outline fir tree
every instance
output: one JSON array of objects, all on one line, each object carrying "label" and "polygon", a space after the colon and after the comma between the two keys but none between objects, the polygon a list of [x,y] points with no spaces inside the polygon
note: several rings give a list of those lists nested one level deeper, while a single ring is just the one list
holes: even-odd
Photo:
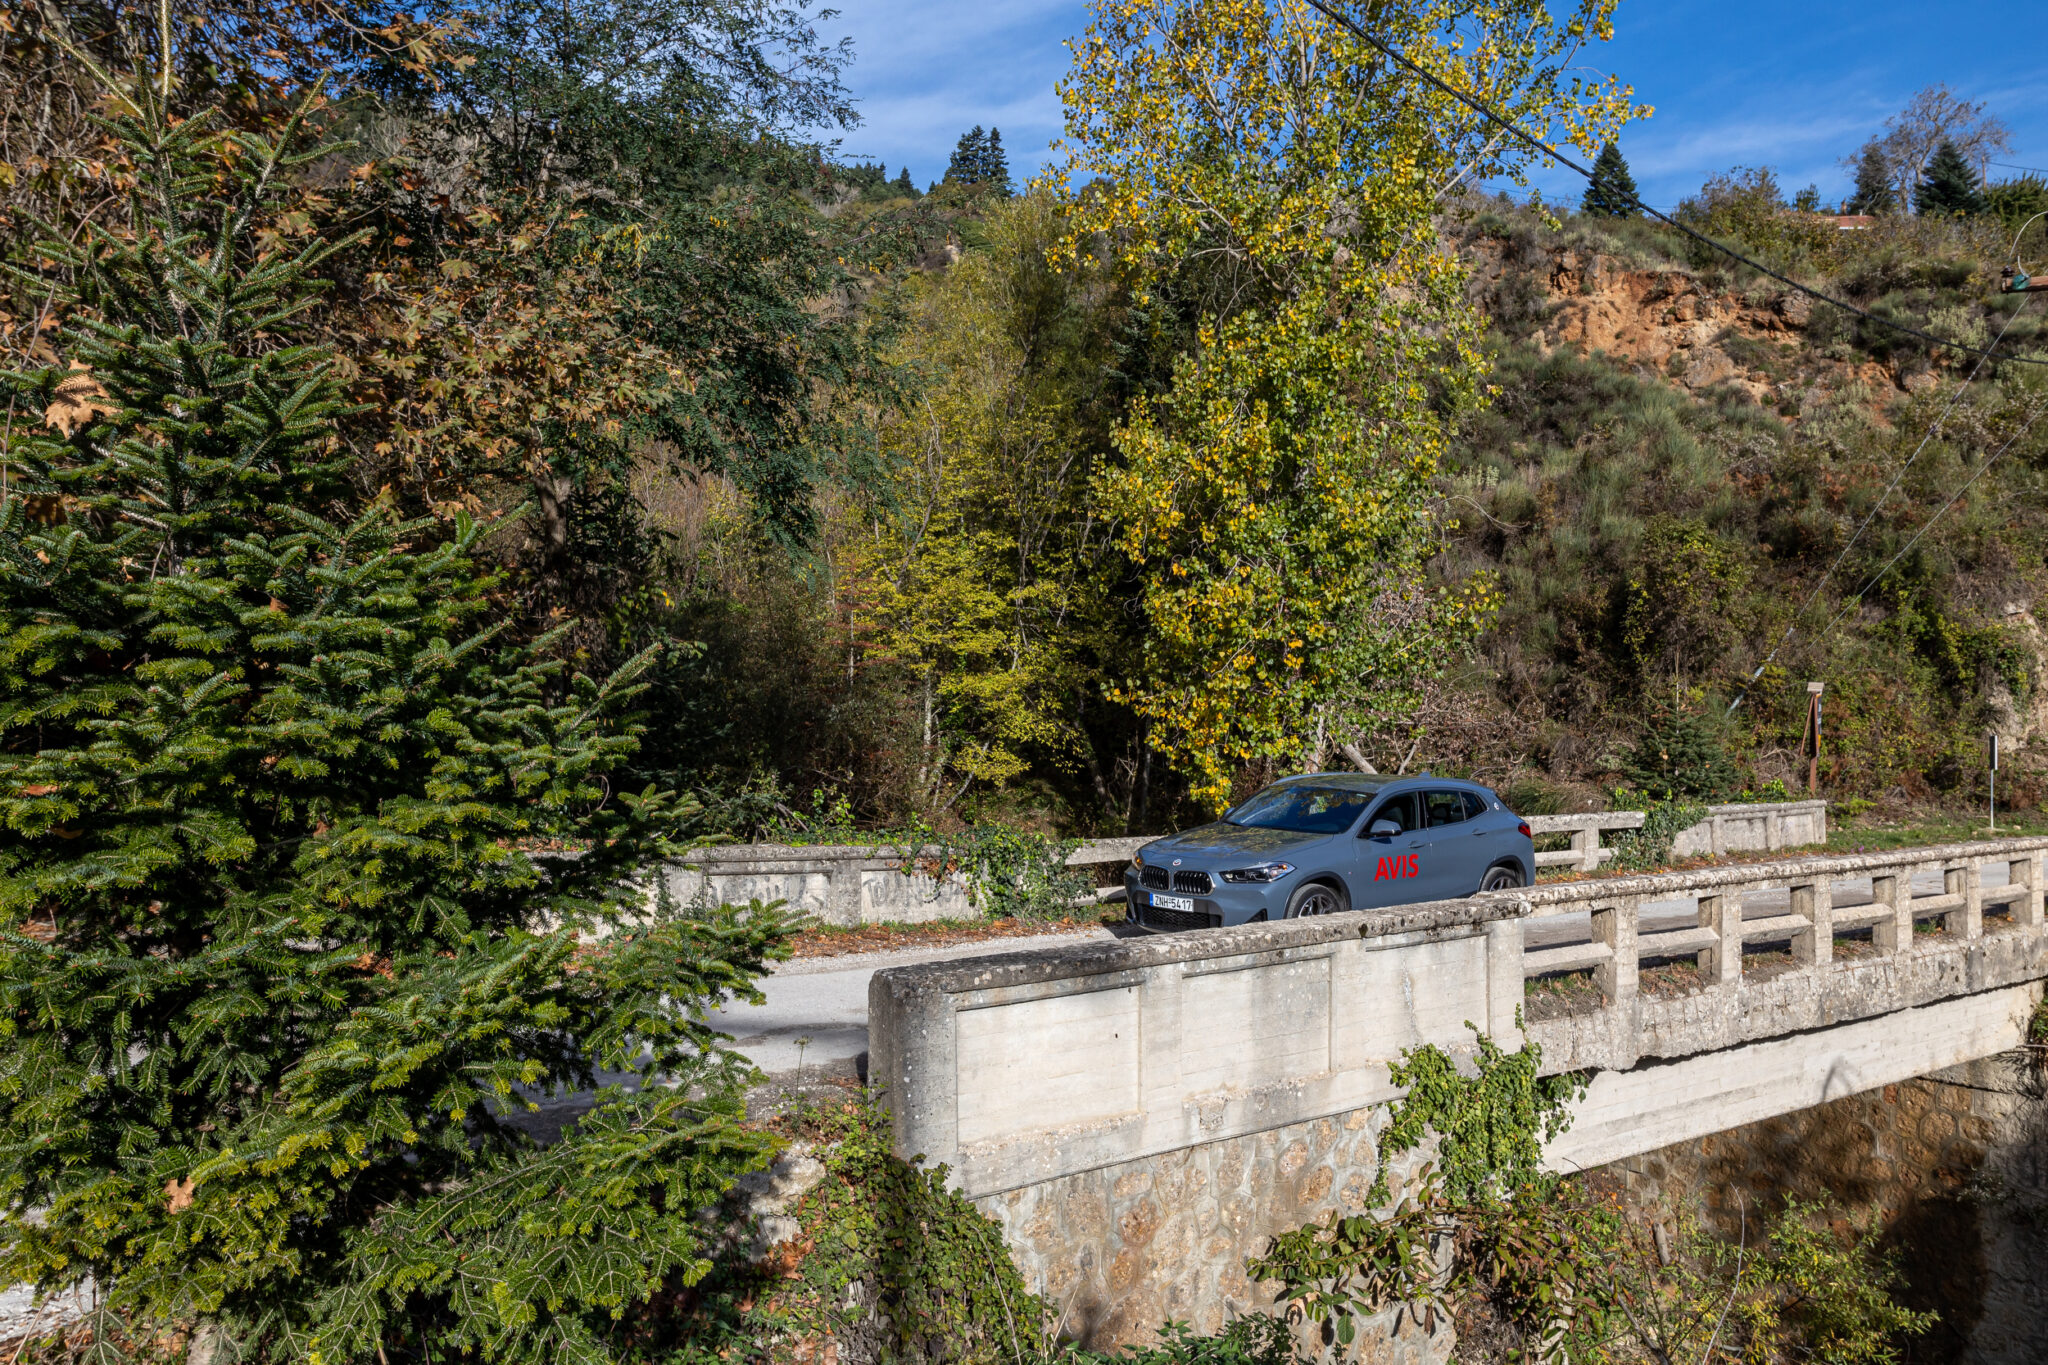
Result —
[{"label": "fir tree", "polygon": [[958,139],[944,178],[944,182],[989,191],[1006,197],[1013,193],[1006,154],[1002,146],[999,130],[984,131],[979,124]]},{"label": "fir tree", "polygon": [[1898,205],[1891,186],[1891,168],[1878,141],[1874,139],[1865,145],[1857,164],[1854,193],[1846,209],[1851,214],[1875,215],[1893,212]]},{"label": "fir tree", "polygon": [[999,129],[991,128],[985,149],[979,182],[1001,196],[1008,197],[1014,193],[1006,154],[1003,148]]},{"label": "fir tree", "polygon": [[1583,198],[1581,211],[1587,215],[1617,218],[1634,216],[1638,213],[1637,188],[1627,164],[1615,143],[1609,140],[1595,162],[1592,174]]},{"label": "fir tree", "polygon": [[[766,1148],[738,1122],[743,1062],[717,1048],[702,1013],[749,986],[783,928],[776,912],[650,910],[634,880],[679,814],[668,796],[606,785],[636,742],[627,707],[643,660],[607,680],[563,676],[551,638],[524,645],[505,636],[499,584],[477,562],[485,525],[404,521],[349,494],[332,357],[295,337],[331,251],[288,212],[289,181],[336,148],[300,145],[297,117],[270,137],[166,118],[150,81],[128,83],[104,126],[137,180],[125,220],[47,241],[20,269],[73,320],[49,369],[0,376],[11,407],[0,529],[0,1278],[54,1290],[94,1278],[105,1344],[116,1322],[204,1324],[244,1361],[605,1361],[616,1312],[705,1271],[701,1210]],[[531,1095],[595,1090],[595,1107],[546,1148],[517,1126]],[[581,848],[575,857],[520,852],[534,839]]]},{"label": "fir tree", "polygon": [[1713,718],[1695,712],[1665,711],[1653,718],[1650,727],[1635,747],[1625,771],[1629,782],[1655,801],[1671,801],[1689,798],[1712,800],[1724,795],[1735,786],[1736,772],[1729,759],[1721,731]]},{"label": "fir tree", "polygon": [[893,185],[905,196],[913,198],[919,197],[920,193],[916,188],[911,178],[909,169],[906,163]]},{"label": "fir tree", "polygon": [[982,127],[978,124],[958,139],[943,178],[944,182],[965,185],[978,185],[987,154],[987,136]]},{"label": "fir tree", "polygon": [[1984,204],[1977,176],[1954,143],[1944,140],[1928,164],[1926,175],[1916,190],[1916,211],[1923,216],[1966,216],[1983,212]]}]

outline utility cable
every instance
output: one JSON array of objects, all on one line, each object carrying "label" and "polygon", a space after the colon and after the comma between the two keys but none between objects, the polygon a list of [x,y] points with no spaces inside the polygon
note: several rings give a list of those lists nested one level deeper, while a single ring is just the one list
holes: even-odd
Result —
[{"label": "utility cable", "polygon": [[[1900,481],[1954,407],[1963,392],[1988,359],[2004,359],[2023,364],[2048,366],[2048,359],[2020,356],[1998,356],[1995,349],[2025,306],[2025,298],[2009,317],[1989,349],[1971,346],[1875,314],[1798,281],[1698,231],[1643,202],[1636,194],[1627,194],[1627,201],[1639,210],[1696,241],[1806,295],[1881,326],[1954,350],[1979,357],[1969,379],[1954,392],[1940,419],[1886,489],[1885,494],[1802,605],[1785,634],[1749,680],[1752,685],[1789,638],[1811,603]],[[1593,172],[1495,110],[1481,100],[1459,90],[1410,59],[1345,15],[1331,8],[1324,0],[1307,0],[1314,9],[1360,38],[1392,61],[1496,125],[1533,150],[1576,172],[1591,183]],[[1928,527],[1991,465],[1989,460],[1928,523]],[[1746,698],[1749,684],[1729,707],[1730,714]],[[1840,614],[1821,632],[1824,636],[1841,618]],[[1876,577],[1861,591],[1866,592],[1877,582]],[[1878,577],[1890,569],[1889,563]],[[1998,454],[2011,447],[2011,441]]]},{"label": "utility cable", "polygon": [[1973,473],[1956,492],[1884,566],[1875,573],[1824,627],[1819,635],[1824,638],[1844,617],[1861,605],[1863,599],[1876,585],[1964,495],[1974,483],[2020,440],[2042,415],[2042,409],[2037,409],[2008,440]]},{"label": "utility cable", "polygon": [[[2018,356],[1996,357],[1992,351],[1960,343],[1873,313],[1800,282],[1740,252],[1643,203],[1634,193],[1624,197],[1637,209],[1698,242],[1804,294],[1876,324],[1960,352],[2048,367],[2048,359]],[[1594,173],[1475,97],[1467,95],[1401,53],[1322,0],[1306,0],[1309,5],[1409,71],[1498,126],[1529,147],[1592,181]]]},{"label": "utility cable", "polygon": [[[1783,634],[1763,661],[1759,664],[1724,714],[1731,715],[1743,702],[1757,680],[1795,633],[1799,623],[1852,549],[1879,514],[1904,477],[1935,436],[1942,430],[1963,394],[1981,371],[1986,359],[1980,355],[1969,376],[1953,390],[1946,406],[1912,453],[1895,474],[1878,501],[1856,529],[1791,619]],[[2031,298],[2029,293],[2006,320],[2005,325],[1991,344],[1994,349]]]}]

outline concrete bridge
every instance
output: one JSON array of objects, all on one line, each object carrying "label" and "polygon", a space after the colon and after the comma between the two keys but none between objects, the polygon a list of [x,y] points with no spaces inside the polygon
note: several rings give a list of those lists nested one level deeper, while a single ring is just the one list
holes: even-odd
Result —
[{"label": "concrete bridge", "polygon": [[2026,838],[1565,883],[1462,901],[885,969],[869,987],[870,1074],[893,1113],[898,1151],[951,1167],[953,1181],[1001,1223],[1028,1274],[1067,1311],[1070,1326],[1096,1342],[1131,1338],[1170,1316],[1206,1325],[1259,1304],[1241,1266],[1270,1236],[1339,1208],[1362,1208],[1392,1089],[1388,1065],[1421,1044],[1470,1053],[1469,1022],[1505,1046],[1540,1044],[1545,1072],[1590,1071],[1591,1087],[1547,1159],[1557,1169],[1590,1167],[2003,1052],[2022,1042],[2048,972],[2042,861],[2048,838]]}]

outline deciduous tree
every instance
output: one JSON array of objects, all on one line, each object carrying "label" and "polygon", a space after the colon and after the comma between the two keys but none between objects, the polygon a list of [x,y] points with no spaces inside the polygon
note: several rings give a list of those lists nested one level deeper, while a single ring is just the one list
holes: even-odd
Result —
[{"label": "deciduous tree", "polygon": [[[1377,51],[1299,0],[1101,0],[1064,85],[1071,225],[1061,259],[1096,253],[1127,275],[1141,303],[1157,293],[1189,301],[1192,344],[1175,361],[1165,390],[1138,398],[1114,436],[1118,460],[1097,479],[1098,498],[1139,581],[1145,642],[1125,660],[1118,694],[1152,723],[1154,742],[1187,770],[1200,802],[1221,807],[1239,766],[1254,759],[1314,762],[1326,747],[1400,726],[1419,685],[1488,611],[1489,585],[1436,583],[1425,570],[1441,529],[1433,480],[1460,409],[1478,399],[1485,369],[1457,263],[1431,228],[1443,192],[1467,174],[1515,175],[1520,154],[1463,106],[1390,65]],[[1539,7],[1419,3],[1356,8],[1359,21],[1420,64],[1535,130],[1598,147],[1631,111],[1622,86],[1567,75],[1583,41],[1608,34],[1607,0],[1587,0],[1558,23]]]},{"label": "deciduous tree", "polygon": [[2012,150],[2009,126],[1989,112],[1985,102],[1972,102],[1952,92],[1945,84],[1935,84],[1916,93],[1898,115],[1888,120],[1881,144],[1891,174],[1896,203],[1903,205],[1917,202],[1918,187],[1928,176],[1932,162],[1943,142],[1952,143],[1980,181],[1991,155]]}]

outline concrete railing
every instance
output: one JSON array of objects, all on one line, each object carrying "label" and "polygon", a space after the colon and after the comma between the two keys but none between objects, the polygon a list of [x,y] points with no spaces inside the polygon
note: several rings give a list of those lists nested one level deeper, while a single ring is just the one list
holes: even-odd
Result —
[{"label": "concrete railing", "polygon": [[[1531,909],[1523,971],[1531,980],[1588,972],[1601,1005],[1546,1049],[1546,1062],[1561,1070],[1590,1065],[1623,1070],[1644,1056],[1673,1056],[1925,1003],[1931,996],[2034,978],[2042,937],[2043,923],[2043,836],[1744,865],[1543,886],[1519,894]],[[1683,1023],[1643,1015],[1645,969],[1667,967],[1656,1006],[1683,999]],[[1797,998],[1808,1013],[1791,1019],[1775,1006],[1760,1010],[1752,987],[1764,978],[1786,1002]],[[1545,932],[1545,920],[1588,915],[1587,938]],[[1854,969],[1855,1000],[1836,989],[1839,968]],[[1766,944],[1774,951],[1750,964],[1745,958]],[[1956,951],[1967,960],[1947,964],[1942,956]]]},{"label": "concrete railing", "polygon": [[1526,1034],[1541,1049],[1544,1072],[1591,1071],[1596,1077],[1567,1134],[1547,1152],[1559,1169],[1594,1165],[1986,1056],[2018,1044],[2048,971],[2048,927],[2043,924],[2043,856],[2048,839],[2039,837],[1780,861],[1542,886],[1521,894],[1532,915],[1516,925],[1525,934],[1524,969],[1531,981]]},{"label": "concrete railing", "polygon": [[1671,852],[1675,858],[1718,857],[1734,852],[1775,851],[1827,842],[1826,801],[1818,799],[1781,802],[1741,803],[1708,806],[1706,819],[1676,835]]},{"label": "concrete railing", "polygon": [[683,862],[665,870],[669,893],[685,905],[700,897],[726,903],[781,900],[825,924],[845,928],[880,922],[913,922],[974,917],[977,913],[966,878],[957,871],[938,873],[933,864],[940,851],[920,862],[908,850],[892,846],[798,846],[758,845],[710,846],[692,851]]},{"label": "concrete railing", "polygon": [[1387,1066],[1423,1043],[1467,1053],[1475,1042],[1467,1020],[1512,1047],[1523,988],[1517,918],[1527,912],[1522,901],[1499,896],[887,969],[869,983],[870,1074],[893,1112],[898,1150],[950,1165],[963,1188],[976,1197],[1145,1156],[1360,1108],[1392,1097]]},{"label": "concrete railing", "polygon": [[[947,851],[935,845],[913,856],[907,848],[891,845],[754,845],[713,845],[695,851],[666,871],[669,893],[684,904],[700,897],[728,903],[782,900],[823,923],[839,927],[968,918],[979,916],[966,876],[956,869],[942,872],[936,867]],[[1124,863],[1154,835],[1084,842],[1065,860],[1074,868]]]},{"label": "concrete railing", "polygon": [[[1708,806],[1705,819],[1675,835],[1671,853],[1678,858],[1718,856],[1739,852],[1774,852],[1797,846],[1826,843],[1826,801],[1814,799],[1771,803],[1737,803]],[[1616,849],[1601,842],[1602,832],[1638,830],[1646,823],[1646,812],[1625,810],[1525,817],[1534,835],[1570,834],[1570,849],[1537,852],[1537,867],[1568,867],[1581,872],[1594,872],[1616,854]]]},{"label": "concrete railing", "polygon": [[[669,893],[686,903],[700,896],[726,902],[782,900],[826,924],[848,928],[870,923],[970,918],[979,914],[966,877],[957,870],[940,872],[936,865],[946,852],[936,845],[913,856],[907,848],[890,845],[803,845],[719,845],[697,850],[667,872]],[[1679,856],[1765,851],[1826,840],[1824,801],[1710,807],[1707,820],[1679,834],[1673,850]],[[1538,867],[1567,866],[1593,872],[1616,851],[1600,842],[1601,832],[1641,828],[1643,812],[1615,811],[1528,817],[1534,833],[1571,833],[1572,849],[1537,853]],[[1121,864],[1157,835],[1142,835],[1082,842],[1065,861],[1075,869]]]},{"label": "concrete railing", "polygon": [[1621,831],[1639,829],[1646,823],[1646,813],[1639,811],[1609,811],[1572,814],[1527,816],[1525,820],[1534,835],[1570,834],[1570,849],[1541,851],[1534,854],[1537,868],[1565,866],[1584,872],[1596,872],[1603,862],[1615,856],[1617,849],[1601,844],[1602,831]]}]

